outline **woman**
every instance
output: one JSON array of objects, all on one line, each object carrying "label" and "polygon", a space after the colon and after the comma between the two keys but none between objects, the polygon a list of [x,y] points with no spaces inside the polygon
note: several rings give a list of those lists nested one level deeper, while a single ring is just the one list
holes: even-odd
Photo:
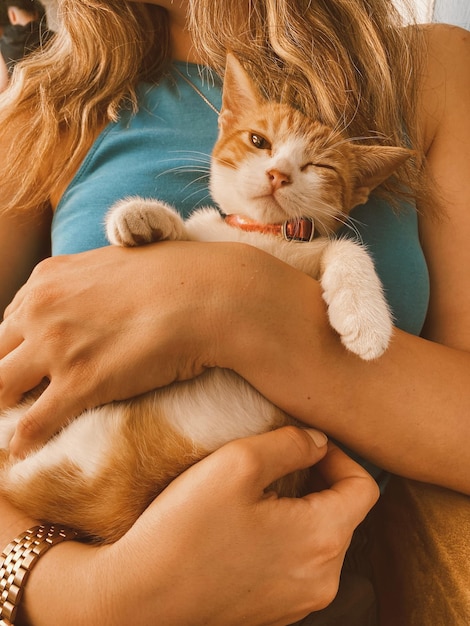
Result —
[{"label": "woman", "polygon": [[[1,265],[2,295],[5,307],[38,261],[48,254],[47,235],[54,210],[53,253],[65,253],[96,246],[96,226],[115,194],[148,192],[131,156],[123,168],[99,186],[93,177],[108,160],[96,157],[113,136],[124,137],[133,115],[124,106],[116,125],[110,126],[124,100],[142,106],[149,89],[132,90],[139,80],[153,82],[167,70],[170,58],[184,62],[164,80],[168,94],[176,84],[178,107],[191,102],[191,116],[175,109],[176,127],[168,144],[158,144],[152,182],[171,195],[171,180],[161,182],[170,157],[193,136],[196,149],[208,152],[216,131],[216,114],[206,103],[217,97],[217,85],[201,80],[187,61],[206,63],[222,74],[226,48],[234,50],[269,95],[293,99],[299,107],[333,125],[341,118],[350,135],[393,143],[413,143],[418,159],[383,191],[397,198],[398,212],[378,201],[356,216],[365,225],[362,234],[373,250],[400,324],[388,353],[374,363],[362,363],[345,352],[328,326],[318,284],[256,250],[234,245],[162,244],[131,251],[109,248],[43,262],[7,309],[0,331],[1,403],[10,405],[47,375],[51,384],[18,430],[11,449],[17,455],[49,436],[67,419],[89,406],[132,395],[175,380],[190,377],[213,365],[233,368],[282,408],[341,441],[363,457],[388,470],[470,493],[468,460],[464,444],[470,427],[461,418],[468,409],[468,322],[466,218],[470,123],[465,112],[470,97],[468,36],[457,29],[401,29],[389,2],[245,2],[227,10],[223,2],[156,2],[154,7],[112,1],[63,6],[65,29],[47,54],[27,62],[4,98],[0,128],[3,155],[1,248],[8,262]],[[315,537],[308,536],[318,520],[298,513],[306,501],[271,501],[272,525],[263,518],[246,528],[247,509],[233,509],[233,494],[244,492],[238,503],[252,502],[252,477],[290,455],[292,441],[305,450],[305,433],[281,432],[229,445],[181,477],[162,495],[123,541],[101,552],[72,542],[53,549],[38,565],[28,584],[25,602],[31,624],[54,623],[38,589],[46,576],[54,593],[55,615],[75,615],[74,602],[89,596],[88,613],[77,612],[77,622],[106,617],[106,623],[187,623],[240,624],[243,618],[250,624],[286,624],[324,606],[331,598],[351,532],[374,501],[375,492],[362,472],[334,449],[321,467],[332,490],[308,497],[313,508],[326,501]],[[233,488],[205,491],[196,508],[183,499],[192,487],[200,491],[208,472],[233,476],[233,449],[247,456],[248,470]],[[405,184],[419,199],[419,232],[430,274],[431,296],[423,339],[419,338],[427,302],[427,278],[421,258],[415,212],[403,204]],[[125,554],[129,560],[129,575],[106,584],[99,600],[85,571],[121,572]],[[1,502],[2,538],[6,542],[30,522]],[[309,465],[323,453],[308,442],[308,450],[276,471],[289,471],[295,463]],[[53,587],[59,570],[74,592],[71,601]],[[47,69],[50,82],[39,103],[37,85]],[[421,185],[424,155],[431,194]],[[148,534],[160,537],[154,552],[148,553]],[[210,520],[211,543],[198,544]],[[304,586],[298,584],[299,571],[309,572]],[[127,606],[130,588],[139,608]],[[98,188],[98,213],[86,210],[96,199]],[[172,167],[194,163],[194,158],[173,162]],[[140,573],[135,554],[147,558]],[[177,180],[178,190],[197,176]],[[184,555],[190,552],[194,565],[188,567]],[[272,554],[273,544],[282,546],[281,554]],[[223,532],[230,518],[230,541]],[[192,187],[180,199],[189,203]],[[211,563],[200,578],[201,563]],[[407,277],[409,253],[414,264]],[[119,598],[110,614],[111,597]],[[207,123],[191,122],[197,114]],[[321,594],[318,580],[327,581]]]}]

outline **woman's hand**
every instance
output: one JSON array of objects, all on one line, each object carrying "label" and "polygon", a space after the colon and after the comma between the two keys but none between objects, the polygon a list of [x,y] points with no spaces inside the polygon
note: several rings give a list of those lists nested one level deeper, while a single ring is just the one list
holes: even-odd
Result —
[{"label": "woman's hand", "polygon": [[200,374],[211,359],[211,352],[217,339],[217,330],[212,321],[230,308],[230,294],[237,275],[236,264],[243,262],[243,253],[231,246],[161,243],[132,250],[116,247],[109,247],[77,255],[51,258],[39,264],[6,311],[0,330],[0,406],[10,406],[19,401],[23,393],[33,388],[46,378],[50,381],[49,386],[21,422],[11,447],[12,453],[20,455],[50,437],[67,421],[89,407],[134,396],[156,387]]},{"label": "woman's hand", "polygon": [[190,336],[185,327],[202,328],[202,303],[208,301],[208,293],[195,294],[193,288],[197,255],[192,255],[190,263],[185,263],[186,256],[180,250],[166,256],[166,244],[132,250],[110,247],[78,255],[51,258],[38,265],[6,311],[0,329],[0,406],[11,406],[19,400],[23,393],[33,388],[46,378],[50,381],[50,385],[22,421],[12,447],[12,452],[21,453],[46,440],[68,420],[89,407],[132,396],[178,379],[192,376],[202,371],[203,365],[184,360],[191,344],[196,348],[198,334]]},{"label": "woman's hand", "polygon": [[[46,377],[51,383],[21,421],[11,445],[12,453],[20,456],[52,435],[69,420],[88,408],[116,400],[128,398],[175,381],[194,377],[211,365],[233,366],[233,354],[250,351],[250,335],[262,329],[272,339],[298,327],[290,299],[302,296],[306,282],[315,283],[310,278],[253,247],[234,244],[204,244],[175,242],[158,244],[130,250],[113,246],[76,255],[51,258],[38,265],[6,311],[4,321],[0,326],[0,406],[11,406]],[[301,313],[306,318],[312,312]]]},{"label": "woman's hand", "polygon": [[[183,473],[159,496],[124,537],[114,545],[94,550],[84,546],[61,544],[40,560],[27,585],[26,605],[30,622],[33,626],[70,624],[101,623],[111,626],[164,624],[168,626],[238,626],[242,623],[252,626],[284,626],[330,604],[336,593],[343,560],[354,530],[375,503],[378,495],[377,486],[367,473],[337,448],[326,445],[326,440],[320,433],[288,427],[276,431],[230,443]],[[289,472],[316,465],[329,488],[299,499],[281,498],[264,490],[275,480]],[[75,555],[76,547],[84,549]]]}]

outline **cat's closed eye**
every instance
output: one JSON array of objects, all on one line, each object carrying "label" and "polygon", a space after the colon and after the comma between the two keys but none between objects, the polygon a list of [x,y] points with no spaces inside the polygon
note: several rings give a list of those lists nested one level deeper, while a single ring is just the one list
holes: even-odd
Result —
[{"label": "cat's closed eye", "polygon": [[302,172],[312,167],[312,168],[316,168],[327,169],[337,173],[337,168],[327,163],[323,162],[310,162],[305,164],[300,168]]}]

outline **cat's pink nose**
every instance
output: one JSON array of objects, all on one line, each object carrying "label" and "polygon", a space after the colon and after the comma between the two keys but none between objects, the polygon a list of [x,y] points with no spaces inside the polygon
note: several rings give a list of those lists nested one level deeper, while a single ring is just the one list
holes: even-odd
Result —
[{"label": "cat's pink nose", "polygon": [[276,169],[272,169],[268,171],[267,170],[267,174],[271,184],[273,191],[275,191],[284,186],[291,183],[290,176]]}]

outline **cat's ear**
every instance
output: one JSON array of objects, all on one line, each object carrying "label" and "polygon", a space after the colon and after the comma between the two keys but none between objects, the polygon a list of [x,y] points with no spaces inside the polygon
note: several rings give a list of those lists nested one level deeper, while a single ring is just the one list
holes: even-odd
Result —
[{"label": "cat's ear", "polygon": [[405,148],[386,146],[368,146],[354,145],[353,148],[356,156],[357,172],[357,176],[356,183],[352,198],[351,207],[366,203],[371,192],[389,177],[415,153],[413,151]]},{"label": "cat's ear", "polygon": [[232,124],[235,119],[256,107],[262,102],[262,98],[256,87],[246,71],[232,53],[228,53],[227,56],[222,99],[222,106],[219,118],[219,126],[221,130]]}]

